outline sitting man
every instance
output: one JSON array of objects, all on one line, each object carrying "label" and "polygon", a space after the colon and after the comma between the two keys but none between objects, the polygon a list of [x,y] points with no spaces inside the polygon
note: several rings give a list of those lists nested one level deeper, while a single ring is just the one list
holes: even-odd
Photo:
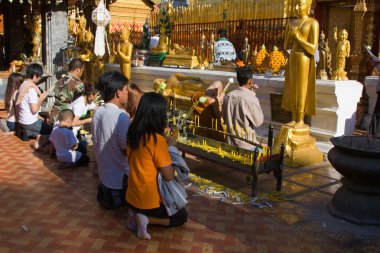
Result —
[{"label": "sitting man", "polygon": [[50,114],[50,121],[52,122],[56,121],[59,111],[64,109],[68,109],[71,103],[77,98],[82,95],[83,90],[84,86],[81,80],[82,75],[84,70],[84,66],[82,61],[78,59],[73,59],[69,64],[69,73],[65,76],[61,78],[55,83],[54,92],[55,99],[53,107]]},{"label": "sitting man", "polygon": [[19,89],[19,94],[18,98],[16,102],[16,113],[18,120],[19,127],[22,129],[22,139],[25,140],[35,137],[36,139],[34,146],[35,149],[39,149],[39,142],[41,135],[50,135],[52,128],[47,124],[38,118],[38,113],[41,109],[41,105],[48,95],[50,91],[41,92],[38,86],[36,85],[40,80],[43,73],[43,69],[38,63],[33,63],[28,66],[26,70],[26,79],[21,85]]},{"label": "sitting man", "polygon": [[127,133],[130,123],[130,119],[126,111],[128,100],[128,89],[129,81],[124,75],[115,71],[105,73],[100,76],[99,81],[98,88],[101,95],[104,100],[105,104],[97,108],[92,119],[92,135],[93,145],[97,163],[100,182],[97,199],[101,206],[108,209],[118,207],[126,204],[125,197],[129,168],[127,159],[125,155],[126,149]]},{"label": "sitting man", "polygon": [[[223,101],[222,110],[223,118],[227,128],[228,133],[258,144],[256,137],[255,127],[256,129],[263,123],[264,117],[258,98],[256,97],[256,93],[251,90],[253,86],[253,70],[249,67],[244,67],[237,69],[237,79],[239,84],[238,88],[226,94]],[[236,146],[247,149],[251,149],[255,146],[251,144],[239,139],[227,136],[227,143]]]},{"label": "sitting man", "polygon": [[222,60],[227,61],[234,62],[236,58],[236,52],[234,47],[232,43],[226,38],[227,36],[227,30],[225,29],[219,29],[218,32],[219,39],[215,44],[215,60],[214,64],[219,65],[222,63]]}]

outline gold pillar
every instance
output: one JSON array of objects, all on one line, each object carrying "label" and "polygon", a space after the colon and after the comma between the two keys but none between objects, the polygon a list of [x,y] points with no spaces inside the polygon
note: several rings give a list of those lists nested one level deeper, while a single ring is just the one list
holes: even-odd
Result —
[{"label": "gold pillar", "polygon": [[363,77],[363,70],[361,69],[361,65],[363,57],[363,26],[363,22],[364,16],[367,11],[367,8],[365,0],[358,0],[354,8],[354,48],[351,59],[351,66],[350,79],[358,80],[363,82],[365,75]]}]

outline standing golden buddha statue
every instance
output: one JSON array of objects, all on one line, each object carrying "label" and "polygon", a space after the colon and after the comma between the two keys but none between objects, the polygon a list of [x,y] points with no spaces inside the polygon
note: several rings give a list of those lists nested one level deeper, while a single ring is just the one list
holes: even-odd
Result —
[{"label": "standing golden buddha statue", "polygon": [[210,37],[208,57],[209,61],[209,68],[211,69],[213,68],[213,64],[215,61],[215,35],[212,33]]},{"label": "standing golden buddha statue", "polygon": [[285,158],[285,164],[292,167],[297,167],[323,161],[323,155],[317,148],[315,144],[315,138],[310,136],[310,127],[304,123],[304,118],[305,114],[310,116],[316,114],[316,72],[314,55],[318,46],[319,24],[314,18],[309,17],[309,13],[311,9],[312,0],[296,0],[295,12],[297,13],[297,18],[293,20],[289,21],[285,33],[284,50],[291,50],[285,74],[285,82],[282,101],[282,108],[292,113],[292,121],[282,126],[280,131],[275,140],[275,152],[283,142],[286,146],[286,153],[289,157]]},{"label": "standing golden buddha statue", "polygon": [[248,38],[247,37],[244,39],[244,43],[242,49],[242,54],[244,65],[246,65],[247,67],[250,57],[250,46],[248,42]]},{"label": "standing golden buddha statue", "polygon": [[130,33],[129,29],[126,27],[122,30],[121,34],[121,38],[122,44],[119,44],[117,48],[117,54],[120,60],[120,68],[123,74],[130,80],[131,80],[131,62],[132,58],[133,44],[129,41]]},{"label": "standing golden buddha statue", "polygon": [[206,55],[206,38],[204,34],[202,34],[199,47],[200,53],[199,51],[199,56],[200,68],[203,69],[204,69],[206,64],[207,64]]},{"label": "standing golden buddha statue", "polygon": [[335,27],[334,30],[334,39],[337,43],[336,65],[336,69],[333,73],[332,80],[348,80],[347,76],[347,72],[345,71],[346,59],[350,57],[350,43],[347,38],[348,38],[348,32],[344,29],[339,32],[339,39],[338,36],[337,27]]},{"label": "standing golden buddha statue", "polygon": [[314,56],[318,43],[319,25],[317,20],[308,16],[311,6],[312,0],[296,0],[297,4],[295,8],[298,18],[290,21],[286,29],[284,48],[286,50],[291,49],[285,77],[285,83],[282,104],[282,108],[292,112],[292,121],[287,125],[297,127],[304,127],[304,114],[311,116],[316,114],[315,95],[316,78],[315,61]]},{"label": "standing golden buddha statue", "polygon": [[319,78],[323,80],[327,80],[328,78],[327,71],[326,73],[327,65],[327,60],[328,56],[327,47],[328,45],[325,40],[325,35],[322,30],[320,36],[318,48],[319,54],[318,68],[318,72],[317,74]]},{"label": "standing golden buddha statue", "polygon": [[84,45],[85,35],[87,32],[86,28],[87,22],[87,21],[83,14],[79,19],[79,26],[77,34],[76,42],[78,47],[83,47]]}]

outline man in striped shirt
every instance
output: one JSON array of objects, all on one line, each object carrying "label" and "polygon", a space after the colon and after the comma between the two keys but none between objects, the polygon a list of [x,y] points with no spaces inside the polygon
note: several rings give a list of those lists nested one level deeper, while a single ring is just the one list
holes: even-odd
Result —
[{"label": "man in striped shirt", "polygon": [[228,41],[227,36],[227,30],[222,28],[218,30],[218,33],[219,39],[215,44],[215,60],[214,64],[219,65],[221,64],[221,59],[226,60],[234,62],[236,58],[236,52],[234,47],[232,43]]}]

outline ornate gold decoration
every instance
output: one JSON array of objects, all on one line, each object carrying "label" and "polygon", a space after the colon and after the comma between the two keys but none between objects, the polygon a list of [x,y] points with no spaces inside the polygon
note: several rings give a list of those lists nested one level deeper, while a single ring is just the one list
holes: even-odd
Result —
[{"label": "ornate gold decoration", "polygon": [[365,0],[358,0],[354,8],[354,47],[353,52],[351,58],[351,69],[350,76],[352,79],[359,80],[359,79],[364,81],[364,78],[366,74],[366,66],[360,66],[362,61],[363,55],[363,31],[364,27],[363,24],[363,20],[364,16],[367,11],[367,8]]}]

